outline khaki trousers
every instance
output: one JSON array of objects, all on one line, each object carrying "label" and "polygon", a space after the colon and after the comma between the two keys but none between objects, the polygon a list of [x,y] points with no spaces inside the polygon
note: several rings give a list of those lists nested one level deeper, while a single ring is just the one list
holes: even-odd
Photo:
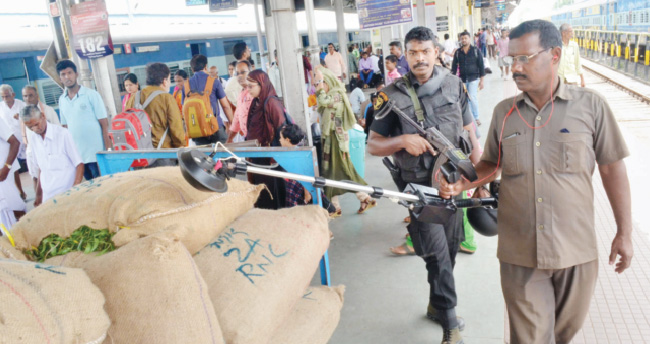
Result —
[{"label": "khaki trousers", "polygon": [[509,317],[510,331],[510,344],[516,344],[521,343],[528,344],[569,343],[582,326],[587,314],[592,296],[594,291],[598,273],[598,259],[586,263],[563,269],[539,269],[519,266],[501,262],[500,264],[502,289]]}]

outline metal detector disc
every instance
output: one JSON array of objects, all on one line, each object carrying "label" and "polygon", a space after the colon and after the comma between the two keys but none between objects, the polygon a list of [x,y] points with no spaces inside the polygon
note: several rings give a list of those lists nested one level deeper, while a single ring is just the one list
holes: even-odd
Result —
[{"label": "metal detector disc", "polygon": [[213,173],[215,164],[215,161],[207,155],[196,150],[184,150],[177,153],[179,164],[183,176],[187,182],[197,189],[203,191],[210,191],[223,193],[227,191],[228,187],[224,176]]}]

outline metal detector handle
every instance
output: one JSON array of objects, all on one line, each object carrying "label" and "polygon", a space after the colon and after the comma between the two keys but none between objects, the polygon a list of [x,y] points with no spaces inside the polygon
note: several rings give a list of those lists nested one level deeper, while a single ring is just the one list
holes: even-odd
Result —
[{"label": "metal detector handle", "polygon": [[492,197],[486,198],[475,198],[463,199],[454,201],[457,208],[468,208],[485,207],[489,207],[496,208],[498,204],[497,198]]}]

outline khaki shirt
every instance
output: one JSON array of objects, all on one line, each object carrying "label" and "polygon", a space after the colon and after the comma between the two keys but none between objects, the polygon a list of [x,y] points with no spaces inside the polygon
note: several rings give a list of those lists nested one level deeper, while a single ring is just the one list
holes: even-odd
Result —
[{"label": "khaki shirt", "polygon": [[[551,119],[545,127],[534,130],[528,127],[522,118],[534,127],[543,126],[551,114],[551,102],[546,103],[539,111],[525,93],[515,97],[522,117],[514,108],[507,119],[502,133],[500,166],[502,171],[498,213],[498,245],[497,256],[502,262],[528,267],[544,269],[561,269],[597,259],[597,245],[594,227],[594,210],[592,178],[596,163],[603,165],[614,163],[630,155],[610,107],[602,96],[592,90],[565,85],[562,81],[554,96],[554,111]],[[513,98],[509,98],[496,105],[486,141],[485,151],[480,159],[497,164],[499,157],[499,141],[504,119],[513,106]]]},{"label": "khaki shirt", "polygon": [[[161,148],[174,148],[183,147],[187,145],[185,130],[181,114],[175,99],[170,93],[163,93],[156,97],[151,102],[144,110],[149,116],[152,126],[152,144],[155,149],[168,127],[170,129]],[[145,102],[147,97],[155,91],[160,90],[166,92],[163,88],[156,86],[148,86],[141,91],[141,105]],[[135,96],[133,96],[127,101],[126,108],[132,108],[135,101]]]}]

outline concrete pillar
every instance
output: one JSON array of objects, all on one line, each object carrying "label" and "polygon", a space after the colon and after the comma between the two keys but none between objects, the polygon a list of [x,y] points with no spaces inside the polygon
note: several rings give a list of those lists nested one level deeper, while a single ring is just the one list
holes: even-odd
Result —
[{"label": "concrete pillar", "polygon": [[68,51],[67,57],[74,62],[77,67],[79,76],[77,82],[85,87],[92,88],[92,75],[87,60],[81,59],[70,45],[70,41],[72,38],[72,27],[70,17],[70,8],[72,4],[80,2],[81,1],[69,0],[61,0],[60,4],[61,8],[61,17],[66,40],[66,44]]},{"label": "concrete pillar", "polygon": [[318,37],[316,27],[316,21],[315,17],[313,0],[304,0],[305,6],[307,24],[308,30],[309,46],[307,49],[310,53],[310,62],[313,68],[320,65],[320,60],[319,56],[320,52]]},{"label": "concrete pillar", "polygon": [[259,14],[259,10],[260,0],[255,0],[253,5],[254,7],[256,27],[258,47],[260,54],[260,62],[262,66],[262,70],[266,72],[267,70],[267,63],[268,59],[264,57],[264,51],[265,53],[263,38],[262,40],[261,19]]},{"label": "concrete pillar", "polygon": [[[334,5],[336,17],[337,29],[337,33],[339,44],[339,52],[342,56],[345,65],[347,70],[347,63],[348,59],[347,57],[348,53],[347,49],[348,39],[347,34],[345,29],[343,7],[343,0],[334,0]],[[349,69],[343,79],[344,84],[349,84]]]},{"label": "concrete pillar", "polygon": [[93,75],[95,82],[96,89],[101,96],[107,111],[108,117],[111,118],[122,111],[122,105],[115,66],[113,56],[109,56],[90,60]]},{"label": "concrete pillar", "polygon": [[277,38],[274,25],[272,16],[267,16],[269,17],[264,17],[264,22],[266,38],[266,42],[269,53],[269,59],[270,63],[275,61],[273,53],[277,48]]},{"label": "concrete pillar", "polygon": [[309,144],[312,145],[313,143],[307,109],[307,97],[304,79],[304,72],[296,20],[295,14],[293,11],[293,0],[271,0],[272,15],[275,31],[283,34],[278,36],[278,44],[277,48],[282,87],[284,93],[284,104],[288,112],[299,126],[307,133]]},{"label": "concrete pillar", "polygon": [[[390,53],[390,49],[389,45],[390,43],[393,39],[392,27],[388,26],[390,27],[385,27],[381,28],[380,32],[381,40],[381,47],[383,55],[385,62],[385,57],[389,55]],[[403,51],[405,54],[405,49],[403,46]]]},{"label": "concrete pillar", "polygon": [[426,15],[425,0],[417,0],[417,4],[416,8],[417,14],[417,25],[420,26],[427,26]]}]

